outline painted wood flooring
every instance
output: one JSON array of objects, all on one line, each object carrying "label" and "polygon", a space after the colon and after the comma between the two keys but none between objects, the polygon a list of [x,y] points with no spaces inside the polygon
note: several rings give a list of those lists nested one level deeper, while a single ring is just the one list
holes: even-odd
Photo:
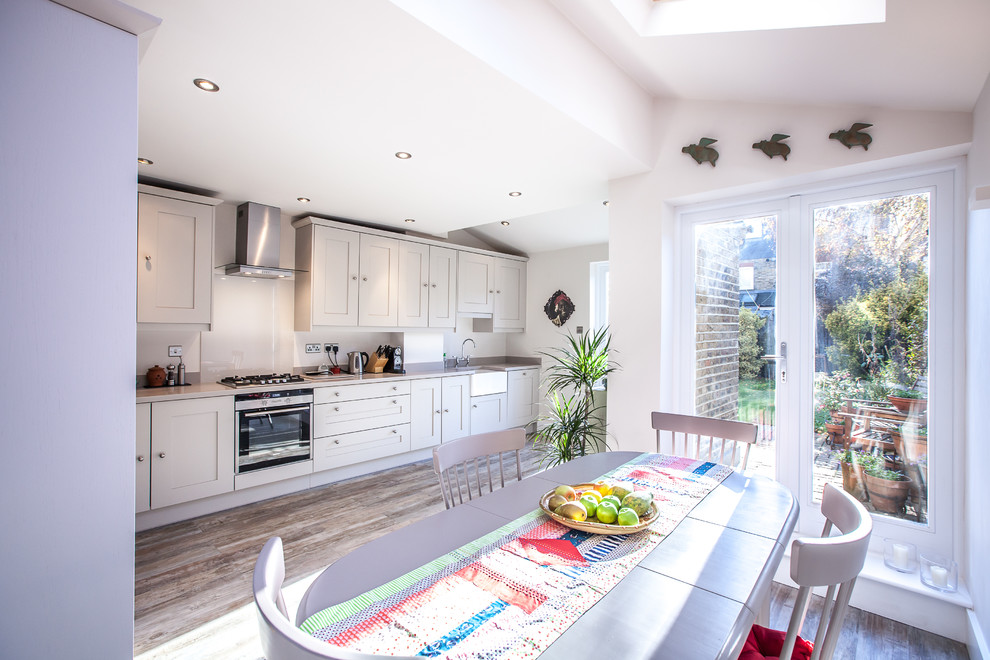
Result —
[{"label": "painted wood flooring", "polygon": [[[285,597],[292,612],[310,583],[330,563],[376,537],[444,509],[430,460],[415,463],[139,533],[136,538],[135,577],[135,656],[141,660],[182,658],[236,660],[255,660],[263,657],[258,639],[251,584],[254,563],[266,539],[277,535],[283,538],[286,566]],[[970,657],[963,644],[856,609],[850,609],[835,657],[865,660],[915,658],[956,660]],[[770,625],[785,630],[797,590],[774,584]],[[525,476],[539,470],[537,453],[526,449],[523,462]],[[811,630],[817,616],[813,604],[805,630]]]}]

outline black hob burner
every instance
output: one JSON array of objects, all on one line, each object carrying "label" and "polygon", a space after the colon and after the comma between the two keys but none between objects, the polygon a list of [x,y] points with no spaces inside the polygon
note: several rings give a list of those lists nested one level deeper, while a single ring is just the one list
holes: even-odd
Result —
[{"label": "black hob burner", "polygon": [[304,382],[303,376],[296,374],[285,373],[281,374],[265,374],[257,375],[224,377],[218,382],[223,385],[234,388],[268,385],[273,385]]}]

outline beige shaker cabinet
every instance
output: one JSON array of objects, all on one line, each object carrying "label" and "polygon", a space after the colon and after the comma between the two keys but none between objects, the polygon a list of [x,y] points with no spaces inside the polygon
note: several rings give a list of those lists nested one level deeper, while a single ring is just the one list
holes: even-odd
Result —
[{"label": "beige shaker cabinet", "polygon": [[470,375],[444,377],[442,381],[442,404],[442,442],[448,442],[472,434],[471,419]]},{"label": "beige shaker cabinet", "polygon": [[139,185],[137,247],[137,323],[186,323],[209,324],[211,320],[214,214],[214,208],[221,200]]},{"label": "beige shaker cabinet", "polygon": [[396,327],[398,323],[399,276],[399,240],[370,234],[361,234],[359,265],[360,269],[358,315],[358,325],[364,327]]},{"label": "beige shaker cabinet", "polygon": [[234,439],[234,408],[232,395],[151,403],[151,508],[155,509],[234,491],[235,454]]},{"label": "beige shaker cabinet", "polygon": [[151,403],[138,403],[136,407],[136,452],[135,475],[135,513],[150,511],[151,497]]},{"label": "beige shaker cabinet", "polygon": [[491,256],[463,251],[459,251],[457,269],[457,312],[465,314],[491,314],[494,308],[495,286],[494,278],[495,268],[495,258]]},{"label": "beige shaker cabinet", "polygon": [[507,405],[507,392],[470,397],[470,421],[472,434],[484,433],[501,430],[508,428]]},{"label": "beige shaker cabinet", "polygon": [[470,434],[470,377],[466,375],[414,380],[411,384],[411,450],[432,447]]},{"label": "beige shaker cabinet", "polygon": [[345,385],[319,388],[314,391],[313,454],[315,472],[340,467],[410,451],[410,383],[406,381],[383,382]]},{"label": "beige shaker cabinet", "polygon": [[528,262],[496,257],[494,268],[494,283],[495,289],[493,322],[495,330],[520,330],[525,328],[526,314],[527,285],[526,280]]},{"label": "beige shaker cabinet", "polygon": [[526,427],[536,420],[539,410],[539,368],[535,367],[530,369],[513,370],[508,372],[507,394],[508,398],[507,426],[511,428],[518,427]]},{"label": "beige shaker cabinet", "polygon": [[430,246],[423,244],[406,241],[398,241],[398,308],[397,323],[399,327],[417,328],[428,327],[430,318]]},{"label": "beige shaker cabinet", "polygon": [[454,328],[456,323],[457,287],[457,258],[458,252],[454,249],[435,246],[430,246],[429,287],[429,328]]},{"label": "beige shaker cabinet", "polygon": [[312,224],[298,228],[296,234],[296,260],[295,293],[295,331],[311,331],[314,326],[358,326],[359,269],[360,233]]}]

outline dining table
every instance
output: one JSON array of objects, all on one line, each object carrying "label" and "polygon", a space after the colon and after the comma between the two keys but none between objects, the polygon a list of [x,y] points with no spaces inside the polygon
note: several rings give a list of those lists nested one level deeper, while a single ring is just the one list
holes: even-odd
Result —
[{"label": "dining table", "polygon": [[[780,483],[750,471],[734,470],[712,489],[625,575],[539,654],[540,660],[562,660],[618,658],[736,659],[762,607],[769,602],[771,584],[797,520],[798,504],[792,493]],[[344,603],[404,575],[537,509],[542,496],[559,485],[591,482],[614,469],[646,456],[643,452],[609,451],[583,456],[522,479],[378,537],[333,562],[310,585],[297,609],[296,625],[328,607]]]}]

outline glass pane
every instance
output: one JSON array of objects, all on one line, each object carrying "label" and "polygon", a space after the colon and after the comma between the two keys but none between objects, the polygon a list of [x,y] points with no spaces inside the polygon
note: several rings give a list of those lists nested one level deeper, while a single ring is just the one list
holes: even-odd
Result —
[{"label": "glass pane", "polygon": [[753,422],[759,425],[758,441],[750,453],[747,468],[775,479],[775,364],[762,356],[775,354],[776,294],[776,216],[742,219],[697,226],[695,232],[696,257],[695,272],[695,367],[696,379],[695,412],[702,416]]},{"label": "glass pane", "polygon": [[816,342],[814,389],[815,404],[814,499],[819,502],[825,481],[832,482],[857,496],[873,513],[928,524],[928,432],[927,407],[929,283],[929,193],[919,193],[814,209]]}]

